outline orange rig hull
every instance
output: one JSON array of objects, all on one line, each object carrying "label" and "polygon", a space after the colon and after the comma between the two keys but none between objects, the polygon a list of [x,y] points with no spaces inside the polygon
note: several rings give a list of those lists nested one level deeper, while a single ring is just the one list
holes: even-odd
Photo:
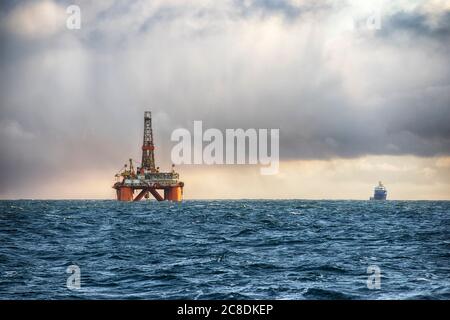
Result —
[{"label": "orange rig hull", "polygon": [[[168,187],[164,186],[140,187],[135,188],[135,187],[128,186],[117,184],[113,187],[116,189],[117,199],[119,201],[139,201],[144,198],[148,198],[150,193],[157,201],[173,201],[177,202],[182,201],[183,193],[183,186],[180,182],[178,186],[172,186]],[[158,190],[163,190],[163,196],[157,191]],[[140,191],[135,197],[134,195],[135,191]]]}]

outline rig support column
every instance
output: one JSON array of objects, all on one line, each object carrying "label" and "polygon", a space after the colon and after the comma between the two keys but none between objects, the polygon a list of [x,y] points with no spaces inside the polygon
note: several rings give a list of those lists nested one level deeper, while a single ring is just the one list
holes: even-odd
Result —
[{"label": "rig support column", "polygon": [[132,201],[133,199],[133,189],[130,187],[123,186],[117,189],[116,188],[117,194],[117,200],[122,201]]},{"label": "rig support column", "polygon": [[170,187],[164,190],[164,199],[166,200],[173,201],[177,201],[177,202],[182,200],[182,187],[176,186],[178,187]]}]

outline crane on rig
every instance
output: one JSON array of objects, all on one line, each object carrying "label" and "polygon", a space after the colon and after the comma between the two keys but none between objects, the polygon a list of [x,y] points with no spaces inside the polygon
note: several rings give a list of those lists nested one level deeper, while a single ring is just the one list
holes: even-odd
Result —
[{"label": "crane on rig", "polygon": [[[155,167],[154,149],[151,111],[144,111],[144,133],[142,149],[142,159],[140,167],[134,169],[133,160],[129,158],[129,166],[126,164],[116,176],[118,180],[113,186],[116,191],[118,201],[138,201],[144,198],[148,199],[150,194],[158,201],[182,201],[184,183],[179,180],[179,174],[175,172],[173,163],[171,172],[159,172],[159,167]],[[162,195],[156,190],[164,190]],[[134,196],[135,191],[139,191],[138,195]]]}]

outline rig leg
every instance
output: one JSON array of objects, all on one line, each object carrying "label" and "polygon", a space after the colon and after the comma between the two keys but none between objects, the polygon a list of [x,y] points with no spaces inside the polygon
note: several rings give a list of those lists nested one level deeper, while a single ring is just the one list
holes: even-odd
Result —
[{"label": "rig leg", "polygon": [[171,187],[164,190],[164,200],[174,201],[178,201],[177,202],[182,200],[182,187]]},{"label": "rig leg", "polygon": [[149,191],[158,201],[162,201],[165,199],[155,190],[157,189],[151,188],[150,187]]},{"label": "rig leg", "polygon": [[133,199],[133,189],[130,187],[121,187],[117,189],[117,200],[122,201],[132,201]]},{"label": "rig leg", "polygon": [[149,190],[147,187],[146,189],[144,189],[135,197],[133,201],[139,201],[145,196],[148,194]]}]

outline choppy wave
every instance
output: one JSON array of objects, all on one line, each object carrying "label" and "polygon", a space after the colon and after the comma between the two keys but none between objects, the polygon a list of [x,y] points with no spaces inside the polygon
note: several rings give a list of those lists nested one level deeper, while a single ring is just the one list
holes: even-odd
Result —
[{"label": "choppy wave", "polygon": [[[450,202],[362,201],[310,201],[302,200],[270,201],[186,201],[182,203],[153,202],[123,203],[111,201],[0,201],[0,299],[261,299],[450,299]],[[81,271],[81,289],[69,290],[66,285],[69,274],[65,271],[69,265],[78,265]],[[373,291],[367,287],[367,266],[376,265],[381,269],[381,288]]]}]

